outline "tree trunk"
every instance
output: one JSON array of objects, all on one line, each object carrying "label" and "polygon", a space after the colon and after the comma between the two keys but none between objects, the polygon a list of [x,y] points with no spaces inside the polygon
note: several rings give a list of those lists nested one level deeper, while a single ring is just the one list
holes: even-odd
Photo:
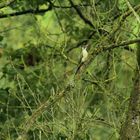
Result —
[{"label": "tree trunk", "polygon": [[140,42],[137,47],[137,64],[138,64],[136,69],[134,81],[134,87],[131,93],[129,105],[127,114],[126,115],[126,119],[123,125],[122,126],[120,133],[120,140],[136,140],[140,139]]}]

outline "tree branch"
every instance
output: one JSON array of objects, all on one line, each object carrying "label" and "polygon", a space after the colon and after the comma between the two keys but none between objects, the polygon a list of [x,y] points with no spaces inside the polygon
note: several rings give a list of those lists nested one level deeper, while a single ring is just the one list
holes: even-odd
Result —
[{"label": "tree branch", "polygon": [[131,5],[129,1],[127,0],[125,0],[127,5],[128,5],[129,8],[132,12],[136,18],[140,25],[140,17],[139,16]]},{"label": "tree branch", "polygon": [[82,45],[86,45],[88,42],[92,37],[95,33],[95,31],[91,31],[93,32],[90,32],[88,37],[86,37],[88,38],[82,41],[77,43],[77,45],[70,48],[66,51],[68,53],[74,49],[75,49],[79,47]]},{"label": "tree branch", "polygon": [[[107,47],[103,47],[99,49],[96,50],[96,54],[98,54],[104,51],[109,51],[116,48],[123,46],[131,45],[132,44],[139,43],[140,42],[140,38],[137,38],[137,39],[126,41],[121,42],[123,43],[117,44],[113,44]],[[94,54],[94,53],[93,52],[93,54]]]},{"label": "tree branch", "polygon": [[76,11],[80,18],[87,24],[91,27],[95,29],[95,28],[91,21],[85,17],[77,6],[75,6],[72,0],[69,0],[69,1],[72,6]]},{"label": "tree branch", "polygon": [[[91,56],[88,61],[84,63],[81,65],[80,66],[78,69],[81,70],[82,68],[82,71],[86,71],[83,69],[85,69],[90,65],[97,55],[98,55],[103,52],[108,51],[112,51],[110,50],[120,47],[124,46],[123,47],[125,47],[127,45],[136,44],[134,43],[139,43],[140,42],[140,38],[137,38],[137,39],[126,41],[124,41],[119,44],[113,44],[107,47],[99,47],[94,50],[91,54]],[[75,74],[77,75],[79,72],[79,71]]]},{"label": "tree branch", "polygon": [[[51,2],[49,6],[47,9],[35,9],[37,10],[31,9],[27,10],[18,12],[14,12],[9,14],[0,14],[0,18],[5,18],[10,17],[23,15],[28,14],[38,14],[46,12],[50,10],[52,10],[52,8],[61,8],[68,9],[73,8],[73,6],[61,6],[53,5]],[[0,3],[0,8],[6,7],[7,6],[13,3],[15,0],[11,0],[10,2],[2,4],[2,6]],[[74,5],[74,7],[84,6],[91,6],[89,5]]]},{"label": "tree branch", "polygon": [[30,117],[26,120],[25,121],[22,125],[23,126],[23,130],[21,134],[22,135],[19,135],[18,139],[21,138],[19,139],[25,140],[27,136],[27,134],[30,129],[35,122],[37,118],[41,116],[41,114],[51,106],[52,106],[58,102],[60,100],[68,94],[65,93],[67,93],[72,89],[72,85],[70,84],[69,84],[64,88],[66,89],[64,89],[59,93],[58,93],[55,95],[51,97],[43,103],[34,111]]},{"label": "tree branch", "polygon": [[126,114],[126,117],[125,122],[124,122],[120,131],[120,140],[126,140],[139,139],[140,137],[139,127],[140,117],[140,43],[137,43],[137,64],[138,64],[136,68],[134,79],[134,86],[130,96],[128,110]]},{"label": "tree branch", "polygon": [[23,15],[28,14],[39,14],[52,10],[52,6],[51,5],[46,9],[37,9],[35,10],[31,9],[19,12],[15,12],[8,14],[0,14],[0,18],[5,18],[10,17]]},{"label": "tree branch", "polygon": [[8,6],[14,2],[16,1],[14,0],[10,0],[3,3],[0,3],[0,9],[1,9]]},{"label": "tree branch", "polygon": [[[122,14],[122,13],[115,16],[113,19],[114,20],[121,16],[122,16],[122,20],[124,21],[128,16],[132,14],[132,11],[131,10],[127,10],[126,12]],[[138,5],[132,8],[136,11],[140,10],[140,4]]]},{"label": "tree branch", "polygon": [[[71,6],[63,6],[55,5],[51,5],[55,8],[58,8],[69,9],[73,8],[72,4]],[[88,7],[92,5],[84,4],[83,5],[81,4],[79,5],[73,5],[76,7]]]}]

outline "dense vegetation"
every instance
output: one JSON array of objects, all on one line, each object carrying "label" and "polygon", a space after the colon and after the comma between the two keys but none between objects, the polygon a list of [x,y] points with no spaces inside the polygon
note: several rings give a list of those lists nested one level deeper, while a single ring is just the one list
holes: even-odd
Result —
[{"label": "dense vegetation", "polygon": [[[1,0],[0,3],[0,140],[92,140],[140,140],[140,48],[140,39],[139,35],[140,19],[140,0],[50,0]],[[84,62],[80,62],[83,47],[87,47],[88,57]]]}]

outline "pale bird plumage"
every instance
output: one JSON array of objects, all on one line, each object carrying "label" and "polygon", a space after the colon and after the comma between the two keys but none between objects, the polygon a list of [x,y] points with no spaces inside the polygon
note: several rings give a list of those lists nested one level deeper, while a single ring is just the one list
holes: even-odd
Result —
[{"label": "pale bird plumage", "polygon": [[87,48],[82,48],[82,57],[81,62],[85,62],[86,61],[88,57],[88,53],[86,49]]},{"label": "pale bird plumage", "polygon": [[86,48],[84,47],[82,47],[82,57],[81,57],[79,65],[75,73],[75,76],[77,74],[84,63],[87,59],[88,57],[88,53]]}]

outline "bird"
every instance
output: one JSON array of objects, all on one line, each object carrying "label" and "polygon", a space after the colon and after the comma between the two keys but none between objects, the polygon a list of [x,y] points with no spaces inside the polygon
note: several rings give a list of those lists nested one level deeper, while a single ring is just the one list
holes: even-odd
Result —
[{"label": "bird", "polygon": [[86,47],[82,47],[82,55],[81,62],[85,62],[87,60],[88,56],[87,48]]},{"label": "bird", "polygon": [[75,76],[79,71],[80,69],[88,58],[87,46],[88,45],[82,47],[82,56],[80,60],[78,68],[76,69]]}]

